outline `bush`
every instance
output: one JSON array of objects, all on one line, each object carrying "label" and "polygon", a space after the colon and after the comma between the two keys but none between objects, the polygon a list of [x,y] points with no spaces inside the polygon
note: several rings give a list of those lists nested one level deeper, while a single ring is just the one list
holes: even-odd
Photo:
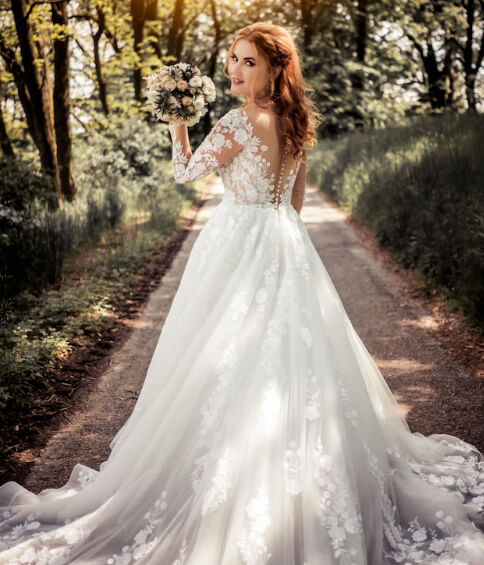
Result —
[{"label": "bush", "polygon": [[357,132],[331,142],[321,142],[321,147],[311,155],[308,178],[317,184],[358,220],[370,227],[382,244],[395,250],[403,265],[419,269],[429,281],[442,287],[450,299],[456,301],[474,322],[484,325],[484,165],[481,152],[484,141],[484,116],[445,115],[441,117],[421,117],[406,125],[363,133]]},{"label": "bush", "polygon": [[2,257],[0,268],[0,294],[7,299],[26,289],[34,290],[58,280],[69,252],[88,242],[98,242],[106,231],[114,229],[122,222],[146,223],[150,229],[157,228],[166,233],[174,228],[183,203],[194,198],[195,192],[176,187],[168,158],[172,155],[166,130],[156,125],[150,125],[137,116],[129,120],[120,121],[112,120],[109,128],[101,132],[92,132],[75,140],[74,153],[75,157],[74,168],[79,192],[74,202],[64,202],[62,209],[49,211],[49,200],[52,194],[51,181],[32,171],[32,167],[13,160],[0,160],[0,171],[6,180],[0,188],[0,253]]}]

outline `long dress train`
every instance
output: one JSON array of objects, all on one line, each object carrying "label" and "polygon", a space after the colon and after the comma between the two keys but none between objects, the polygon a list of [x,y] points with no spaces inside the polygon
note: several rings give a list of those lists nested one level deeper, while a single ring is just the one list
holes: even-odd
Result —
[{"label": "long dress train", "polygon": [[26,564],[275,565],[484,565],[484,460],[477,448],[452,435],[412,433],[381,373],[350,322],[336,290],[290,198],[296,184],[304,181],[299,163],[280,169],[281,156],[242,107],[226,112],[192,156],[171,126],[176,181],[190,182],[218,168],[226,192],[196,239],[162,330],[133,413],[111,441],[111,454],[98,470],[76,463],[67,484],[34,494],[12,480],[0,486],[0,565]]}]

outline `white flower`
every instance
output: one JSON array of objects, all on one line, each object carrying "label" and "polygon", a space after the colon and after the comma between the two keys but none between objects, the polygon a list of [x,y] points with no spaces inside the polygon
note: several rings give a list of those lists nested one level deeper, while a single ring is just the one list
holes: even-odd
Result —
[{"label": "white flower", "polygon": [[204,96],[205,95],[207,102],[211,102],[215,101],[216,97],[216,92],[214,91],[207,92],[209,93],[203,92]]},{"label": "white flower", "polygon": [[423,527],[421,527],[413,533],[412,537],[414,540],[415,541],[424,541],[426,538],[427,540],[427,533],[425,528]]},{"label": "white flower", "polygon": [[193,104],[196,110],[200,110],[204,108],[205,104],[205,100],[202,96],[198,96],[194,99]]},{"label": "white flower", "polygon": [[329,533],[329,534],[333,540],[337,541],[341,541],[345,539],[346,535],[344,528],[338,526],[334,526],[330,528]]},{"label": "white flower", "polygon": [[219,148],[223,147],[225,143],[225,139],[224,135],[220,133],[217,133],[214,135],[213,142],[215,146],[215,147]]},{"label": "white flower", "polygon": [[248,142],[247,141],[248,136],[246,131],[242,129],[237,129],[234,135],[234,138],[239,144],[244,145]]},{"label": "white flower", "polygon": [[188,83],[190,87],[198,88],[203,86],[203,83],[200,77],[198,76],[193,76],[189,81]]},{"label": "white flower", "polygon": [[430,546],[430,550],[436,553],[441,553],[445,548],[446,544],[445,540],[441,539],[436,539],[431,542]]},{"label": "white flower", "polygon": [[146,539],[147,539],[148,535],[146,530],[140,530],[137,534],[134,539],[137,545],[145,543]]}]

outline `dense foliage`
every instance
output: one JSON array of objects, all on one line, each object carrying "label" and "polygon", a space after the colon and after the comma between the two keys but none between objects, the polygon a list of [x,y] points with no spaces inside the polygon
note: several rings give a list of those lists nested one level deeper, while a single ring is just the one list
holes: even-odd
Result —
[{"label": "dense foliage", "polygon": [[56,281],[61,273],[64,262],[71,251],[87,241],[97,242],[106,230],[114,228],[131,217],[142,217],[146,221],[156,216],[170,215],[174,219],[183,196],[174,189],[170,167],[166,154],[166,143],[159,141],[167,134],[139,119],[133,118],[110,128],[105,132],[94,132],[78,139],[75,146],[75,162],[80,193],[74,202],[65,204],[62,209],[50,211],[47,204],[50,192],[45,188],[50,179],[34,173],[22,162],[9,164],[7,159],[0,160],[0,170],[5,170],[5,183],[0,186],[0,253],[3,259],[0,270],[4,296],[13,296],[23,289],[39,287]]},{"label": "dense foliage", "polygon": [[440,117],[422,117],[404,124],[364,134],[357,132],[332,141],[321,142],[320,146],[311,156],[309,178],[357,219],[371,228],[380,242],[394,250],[404,266],[418,268],[429,281],[440,286],[475,322],[484,325],[484,162],[481,155],[484,144],[484,116],[463,116],[448,115]]}]

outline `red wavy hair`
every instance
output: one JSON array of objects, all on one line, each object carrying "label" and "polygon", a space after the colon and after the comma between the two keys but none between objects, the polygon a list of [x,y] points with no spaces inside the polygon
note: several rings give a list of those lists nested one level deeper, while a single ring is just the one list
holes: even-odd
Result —
[{"label": "red wavy hair", "polygon": [[[259,55],[263,57],[270,66],[282,68],[275,81],[271,81],[261,97],[269,97],[274,104],[275,111],[278,117],[279,131],[293,152],[293,158],[298,159],[303,158],[305,150],[317,144],[315,128],[321,123],[321,116],[318,112],[313,101],[307,96],[306,92],[315,90],[307,85],[303,77],[300,61],[299,50],[288,30],[281,26],[263,22],[257,22],[242,28],[234,40],[228,52],[223,69],[223,74],[230,78],[226,71],[236,43],[240,39],[245,39],[253,43]],[[252,100],[258,105],[258,98],[252,94]]]}]

